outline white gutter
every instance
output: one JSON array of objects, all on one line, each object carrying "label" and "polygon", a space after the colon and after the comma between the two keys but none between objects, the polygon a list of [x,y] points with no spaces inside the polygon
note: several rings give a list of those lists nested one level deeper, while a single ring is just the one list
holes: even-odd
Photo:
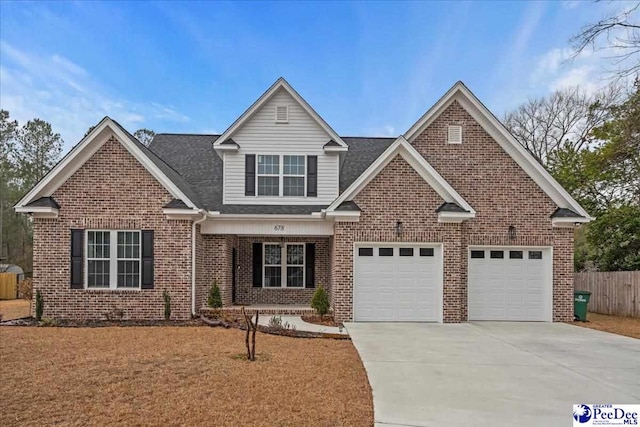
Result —
[{"label": "white gutter", "polygon": [[195,297],[196,289],[196,225],[202,222],[207,219],[207,212],[202,209],[197,210],[203,216],[200,219],[193,221],[192,226],[192,284],[191,290],[192,296],[191,306],[192,315],[196,316],[196,295]]}]

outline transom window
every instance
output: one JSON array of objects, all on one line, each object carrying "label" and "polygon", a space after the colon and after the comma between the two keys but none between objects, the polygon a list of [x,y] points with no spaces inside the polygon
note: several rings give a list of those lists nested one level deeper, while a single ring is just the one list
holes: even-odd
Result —
[{"label": "transom window", "polygon": [[257,196],[300,197],[305,196],[306,184],[306,157],[302,155],[256,155],[257,171],[256,177],[257,183]]},{"label": "transom window", "polygon": [[304,288],[305,244],[287,244],[283,245],[272,243],[265,243],[263,252],[264,256],[264,287],[271,287]]},{"label": "transom window", "polygon": [[86,260],[86,284],[87,288],[107,289],[126,288],[140,289],[141,276],[140,271],[141,258],[140,231],[135,231],[91,230],[87,232]]}]

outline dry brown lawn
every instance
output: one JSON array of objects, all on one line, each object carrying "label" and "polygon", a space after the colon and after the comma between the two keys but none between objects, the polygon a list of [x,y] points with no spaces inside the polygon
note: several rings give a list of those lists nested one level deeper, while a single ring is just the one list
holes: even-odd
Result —
[{"label": "dry brown lawn", "polygon": [[13,300],[4,300],[0,301],[0,312],[2,315],[2,320],[11,320],[29,317],[30,313],[30,305],[29,301],[22,299],[17,299]]},{"label": "dry brown lawn", "polygon": [[618,316],[593,313],[589,312],[587,316],[588,322],[573,322],[574,325],[590,328],[603,331],[631,337],[640,339],[640,318]]},{"label": "dry brown lawn", "polygon": [[258,334],[256,338],[257,361],[249,362],[244,359],[244,333],[238,330],[203,327],[119,327],[85,328],[0,327],[0,425],[119,425],[288,426],[372,426],[373,408],[371,391],[364,368],[352,343],[347,340],[304,339]]}]

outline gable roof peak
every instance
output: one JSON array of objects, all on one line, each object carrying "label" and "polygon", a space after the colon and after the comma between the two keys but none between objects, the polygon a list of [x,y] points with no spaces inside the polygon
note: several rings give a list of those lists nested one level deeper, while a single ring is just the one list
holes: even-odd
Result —
[{"label": "gable roof peak", "polygon": [[246,111],[231,124],[213,144],[214,149],[220,147],[223,141],[228,139],[266,103],[267,103],[278,90],[282,89],[286,90],[289,94],[329,136],[341,146],[348,150],[348,145],[342,139],[328,124],[286,80],[284,77],[279,77]]}]

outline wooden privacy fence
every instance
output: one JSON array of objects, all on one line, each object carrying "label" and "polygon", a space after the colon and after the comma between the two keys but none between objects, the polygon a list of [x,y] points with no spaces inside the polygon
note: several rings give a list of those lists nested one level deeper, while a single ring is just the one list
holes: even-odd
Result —
[{"label": "wooden privacy fence", "polygon": [[0,300],[13,299],[17,299],[17,289],[18,275],[14,273],[0,273]]},{"label": "wooden privacy fence", "polygon": [[574,278],[574,288],[577,290],[586,290],[592,293],[588,307],[589,311],[597,313],[636,317],[640,317],[640,271],[620,271],[616,272],[585,272],[575,273]]}]

